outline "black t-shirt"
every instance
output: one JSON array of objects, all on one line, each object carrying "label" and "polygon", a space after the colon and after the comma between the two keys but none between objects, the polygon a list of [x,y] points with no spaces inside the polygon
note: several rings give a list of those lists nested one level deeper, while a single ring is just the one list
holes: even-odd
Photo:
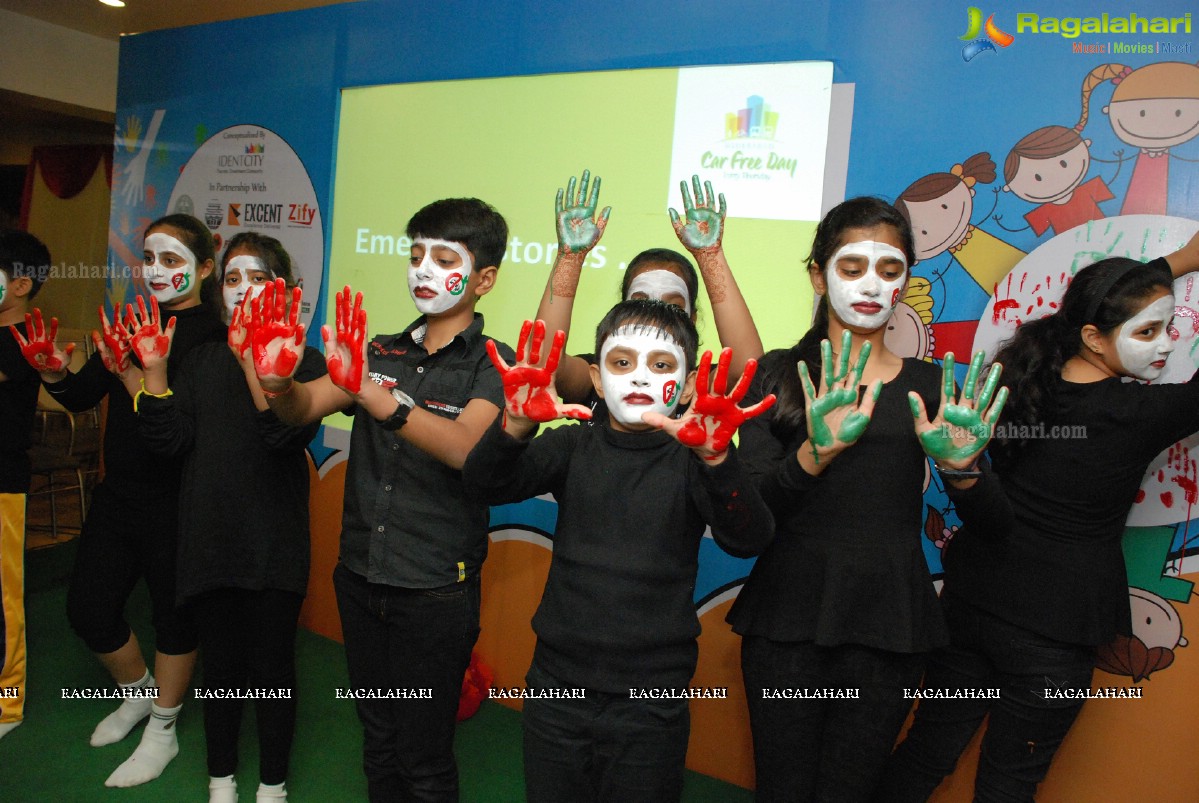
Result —
[{"label": "black t-shirt", "polygon": [[[30,460],[27,452],[31,444],[31,435],[37,407],[39,375],[25,359],[16,340],[6,326],[0,328],[0,371],[6,378],[0,385],[0,493],[28,493],[30,481]],[[23,334],[28,335],[23,323],[18,328]]]},{"label": "black t-shirt", "polygon": [[[786,433],[774,425],[774,408],[745,424],[739,432],[742,458],[775,516],[777,537],[755,564],[727,619],[736,632],[787,642],[811,641],[826,646],[857,644],[900,653],[923,652],[948,642],[946,627],[923,552],[923,483],[928,462],[916,435],[907,395],[912,390],[922,397],[930,418],[939,409],[941,368],[921,360],[905,359],[897,376],[883,386],[870,423],[860,440],[837,456],[819,477],[811,477],[800,467],[795,453],[807,437],[805,425]],[[757,375],[744,405],[778,389],[767,386],[766,371]],[[793,362],[788,352],[772,352],[766,359]]]}]

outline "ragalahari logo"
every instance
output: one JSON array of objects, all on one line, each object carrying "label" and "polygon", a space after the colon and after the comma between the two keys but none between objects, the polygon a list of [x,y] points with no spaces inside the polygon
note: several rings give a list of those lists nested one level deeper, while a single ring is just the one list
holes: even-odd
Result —
[{"label": "ragalahari logo", "polygon": [[752,95],[747,98],[746,107],[734,112],[725,113],[725,140],[738,139],[759,139],[774,140],[777,127],[779,114],[771,109],[761,96]]},{"label": "ragalahari logo", "polygon": [[[998,52],[995,46],[1005,48],[1012,44],[1014,36],[1003,31],[994,24],[994,14],[987,17],[984,26],[983,15],[980,9],[972,6],[967,9],[968,19],[968,29],[958,40],[967,42],[962,51],[963,60],[968,62],[984,51]],[[979,36],[980,32],[985,34],[984,38]]]}]

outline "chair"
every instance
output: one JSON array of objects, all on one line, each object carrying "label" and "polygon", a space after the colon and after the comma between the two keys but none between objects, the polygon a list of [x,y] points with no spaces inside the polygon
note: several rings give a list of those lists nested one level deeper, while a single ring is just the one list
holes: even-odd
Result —
[{"label": "chair", "polygon": [[[48,495],[49,499],[50,534],[53,539],[57,540],[59,535],[57,495],[67,491],[77,491],[79,522],[83,521],[87,506],[84,462],[78,457],[64,452],[54,447],[41,444],[34,444],[29,451],[32,466],[31,473],[33,477],[42,477],[45,481],[44,486],[37,489],[31,488],[28,496],[31,500],[35,496]],[[68,472],[74,475],[74,480],[60,481],[55,475]],[[27,524],[27,529],[40,529],[40,526]]]}]

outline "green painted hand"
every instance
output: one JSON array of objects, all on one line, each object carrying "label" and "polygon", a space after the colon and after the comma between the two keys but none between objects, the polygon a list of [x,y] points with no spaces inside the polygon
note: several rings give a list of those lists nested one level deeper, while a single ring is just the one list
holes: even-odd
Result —
[{"label": "green painted hand", "polygon": [[559,247],[559,252],[563,254],[584,254],[591,250],[599,241],[607,224],[611,208],[605,207],[597,219],[596,212],[601,181],[600,177],[596,176],[588,194],[591,173],[584,169],[576,196],[576,180],[572,175],[565,191],[559,189],[556,196],[555,209]]},{"label": "green painted hand", "polygon": [[830,458],[854,443],[863,435],[870,421],[874,405],[881,393],[882,381],[875,381],[870,387],[861,402],[858,401],[860,384],[871,350],[871,343],[863,343],[856,363],[851,371],[849,367],[849,354],[852,344],[851,334],[847,330],[843,334],[841,352],[835,366],[830,342],[826,340],[821,342],[823,394],[819,393],[812,382],[806,363],[800,361],[798,368],[804,393],[809,442],[816,462]]},{"label": "green painted hand", "polygon": [[694,204],[686,181],[680,182],[686,222],[684,224],[675,208],[668,209],[672,224],[679,239],[688,250],[694,252],[720,248],[727,208],[723,192],[719,196],[719,206],[718,210],[710,181],[704,182],[702,191],[699,176],[694,174],[692,179],[695,197]]},{"label": "green painted hand", "polygon": [[917,435],[926,454],[943,467],[962,470],[972,467],[993,436],[994,429],[1008,396],[1008,388],[998,388],[1003,366],[997,363],[992,366],[981,392],[975,395],[985,356],[981,350],[973,356],[962,392],[955,403],[954,360],[952,353],[946,354],[943,364],[942,388],[938,416],[930,423],[922,398],[914,392],[909,393],[909,403],[912,410]]}]

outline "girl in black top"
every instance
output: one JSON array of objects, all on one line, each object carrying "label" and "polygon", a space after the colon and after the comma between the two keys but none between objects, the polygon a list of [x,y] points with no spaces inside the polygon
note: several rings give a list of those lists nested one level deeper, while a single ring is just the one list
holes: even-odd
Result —
[{"label": "girl in black top", "polygon": [[[907,393],[915,391],[934,416],[939,406],[940,370],[928,362],[897,357],[884,344],[885,325],[907,282],[914,255],[910,226],[893,206],[876,198],[855,198],[834,207],[818,226],[808,263],[809,277],[821,299],[811,330],[792,348],[768,353],[749,400],[777,392],[779,404],[741,429],[743,457],[776,519],[777,536],[753,568],[727,618],[742,640],[742,662],[754,744],[758,800],[861,800],[868,796],[911,705],[903,691],[918,686],[926,652],[947,642],[945,628],[921,546],[922,495],[926,458],[912,425]],[[808,375],[821,383],[819,398],[804,398]]]},{"label": "girl in black top", "polygon": [[[1090,689],[1096,647],[1132,630],[1121,538],[1125,521],[1149,463],[1163,450],[1199,428],[1199,375],[1182,384],[1159,385],[1125,381],[1157,379],[1173,346],[1168,330],[1174,310],[1172,279],[1199,268],[1199,235],[1181,250],[1145,265],[1130,259],[1108,258],[1077,273],[1055,315],[1023,324],[997,355],[1012,397],[1001,422],[1006,425],[992,448],[993,471],[947,484],[964,526],[944,554],[945,584],[942,597],[952,643],[932,658],[924,685],[956,695],[956,699],[922,699],[913,728],[892,758],[880,788],[880,799],[924,801],[948,773],[986,715],[990,714],[975,786],[975,800],[1031,800]],[[998,699],[977,699],[992,688],[999,689]]]},{"label": "girl in black top", "polygon": [[[93,747],[121,741],[142,718],[151,718],[137,751],[106,780],[106,786],[132,786],[155,779],[179,750],[174,726],[195,663],[196,635],[193,622],[175,605],[175,562],[180,461],[151,454],[138,433],[132,398],[140,388],[141,370],[114,338],[115,329],[102,314],[105,335],[116,347],[110,374],[99,351],[76,374],[68,371],[42,372],[42,380],[50,394],[70,411],[89,410],[108,397],[104,445],[105,478],[96,488],[82,529],[67,598],[67,615],[72,626],[120,686],[130,688],[158,687],[157,698],[131,697],[98,724],[91,737]],[[224,331],[215,308],[205,300],[214,296],[215,284],[209,280],[215,265],[215,243],[205,224],[188,215],[175,214],[157,220],[146,229],[142,275],[148,293],[177,320],[176,345],[167,369],[173,373],[186,354],[201,343],[224,340]],[[155,677],[150,676],[137,639],[122,616],[125,604],[138,580],[144,579],[150,594],[156,644]],[[52,344],[56,355],[68,364],[67,354]]]},{"label": "girl in black top", "polygon": [[[147,445],[157,453],[184,458],[180,500],[178,598],[196,618],[204,667],[204,712],[210,801],[236,801],[237,740],[243,704],[231,695],[248,688],[255,697],[260,756],[259,802],[286,800],[285,783],[295,723],[295,634],[309,569],[308,466],[304,449],[314,436],[320,422],[298,427],[283,425],[271,410],[255,375],[254,361],[299,361],[297,377],[307,382],[327,373],[320,351],[303,347],[303,326],[298,323],[300,292],[295,288],[289,317],[284,303],[293,280],[290,257],[275,238],[249,233],[232,238],[222,260],[223,287],[262,286],[262,278],[273,279],[259,298],[254,292],[234,313],[227,343],[209,343],[192,351],[167,386],[163,349],[142,344],[136,348],[145,366],[145,392],[138,398],[139,425]],[[288,347],[273,354],[251,341],[260,329],[266,340],[289,334]],[[252,316],[249,300],[258,302]],[[157,320],[141,324],[154,329]]]}]

